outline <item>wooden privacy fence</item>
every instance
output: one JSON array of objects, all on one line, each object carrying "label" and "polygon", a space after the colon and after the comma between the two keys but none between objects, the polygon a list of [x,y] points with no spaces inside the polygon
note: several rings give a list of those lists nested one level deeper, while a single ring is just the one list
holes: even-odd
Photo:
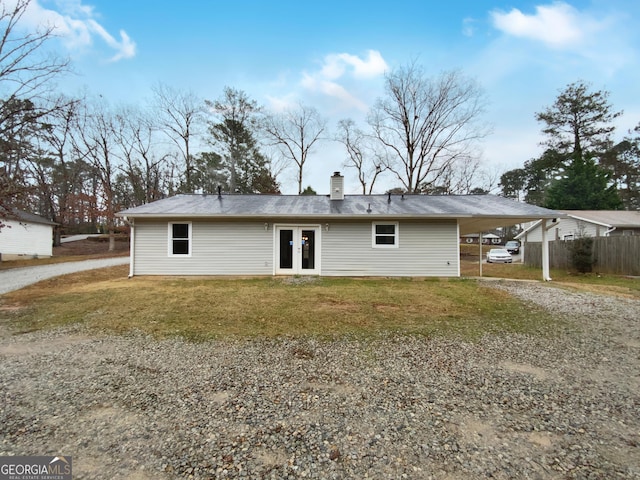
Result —
[{"label": "wooden privacy fence", "polygon": [[[596,272],[636,276],[640,275],[640,236],[615,236],[611,237],[593,237],[593,254],[595,263],[592,271]],[[557,240],[549,243],[550,268],[573,270],[571,262],[570,241]],[[527,242],[524,249],[524,264],[531,266],[541,268],[541,242]]]}]

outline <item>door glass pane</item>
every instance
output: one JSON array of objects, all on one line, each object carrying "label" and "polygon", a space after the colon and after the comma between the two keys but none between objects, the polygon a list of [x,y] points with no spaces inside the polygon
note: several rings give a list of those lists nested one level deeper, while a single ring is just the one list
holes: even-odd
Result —
[{"label": "door glass pane", "polygon": [[279,268],[293,268],[293,230],[280,230],[279,235]]},{"label": "door glass pane", "polygon": [[302,269],[314,269],[315,257],[314,251],[315,247],[315,230],[302,230],[302,246],[301,244],[302,252]]}]

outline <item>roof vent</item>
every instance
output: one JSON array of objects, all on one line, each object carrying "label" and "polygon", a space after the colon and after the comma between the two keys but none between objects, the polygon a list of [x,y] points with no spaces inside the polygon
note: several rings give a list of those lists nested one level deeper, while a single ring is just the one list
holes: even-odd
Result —
[{"label": "roof vent", "polygon": [[330,200],[344,200],[344,177],[338,172],[334,172],[334,173],[330,180]]}]

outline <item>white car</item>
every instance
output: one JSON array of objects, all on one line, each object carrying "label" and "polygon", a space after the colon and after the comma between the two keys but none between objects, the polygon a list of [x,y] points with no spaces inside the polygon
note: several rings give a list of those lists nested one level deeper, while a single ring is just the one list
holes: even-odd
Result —
[{"label": "white car", "polygon": [[486,254],[486,259],[487,263],[512,263],[513,259],[511,254],[505,249],[492,249]]}]

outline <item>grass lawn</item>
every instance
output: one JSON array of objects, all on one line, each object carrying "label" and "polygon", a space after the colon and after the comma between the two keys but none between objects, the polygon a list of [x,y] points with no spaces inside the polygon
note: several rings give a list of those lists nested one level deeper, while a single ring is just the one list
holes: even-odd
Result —
[{"label": "grass lawn", "polygon": [[457,279],[252,278],[246,279],[143,277],[127,278],[127,266],[119,266],[58,277],[0,297],[0,320],[14,332],[23,332],[76,323],[81,323],[96,331],[119,333],[141,331],[158,337],[179,336],[195,340],[230,337],[314,336],[332,338],[338,336],[370,336],[398,333],[425,335],[452,335],[472,340],[486,333],[511,332],[529,333],[546,331],[553,319],[537,309],[523,304],[506,294],[475,280]]},{"label": "grass lawn", "polygon": [[[161,337],[180,336],[191,339],[266,336],[307,336],[332,337],[346,335],[368,336],[401,333],[428,335],[453,335],[472,340],[486,333],[507,332],[540,333],[556,321],[544,313],[478,281],[466,279],[407,279],[257,278],[249,279],[138,277],[127,279],[128,266],[119,266],[60,277],[0,296],[0,322],[15,332],[23,332],[76,323],[81,323],[96,331],[119,333],[138,331]],[[640,280],[611,275],[582,275],[552,269],[553,286],[640,299]],[[48,260],[24,261],[25,265],[113,256],[106,243],[86,240],[59,247],[58,256]],[[541,270],[516,264],[483,264],[483,277],[540,281]],[[461,276],[478,277],[478,246],[462,245]],[[119,255],[127,255],[127,242],[117,242]],[[23,261],[2,263],[0,267],[21,266]]]}]

